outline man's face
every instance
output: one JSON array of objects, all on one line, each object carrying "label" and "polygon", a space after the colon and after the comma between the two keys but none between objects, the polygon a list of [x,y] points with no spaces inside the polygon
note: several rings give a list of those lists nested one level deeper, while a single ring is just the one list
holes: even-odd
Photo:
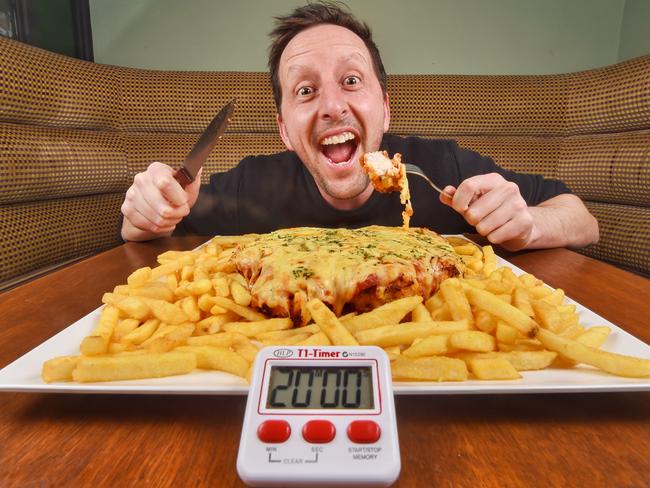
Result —
[{"label": "man's face", "polygon": [[287,148],[296,152],[313,176],[318,187],[325,200],[336,208],[349,209],[362,205],[372,193],[372,187],[358,161],[361,154],[378,150],[384,133],[388,130],[390,115],[388,97],[384,95],[374,70],[371,55],[362,40],[350,30],[335,25],[320,25],[302,31],[289,42],[282,54],[279,65],[279,79],[282,92],[281,114],[277,115],[280,134]]}]

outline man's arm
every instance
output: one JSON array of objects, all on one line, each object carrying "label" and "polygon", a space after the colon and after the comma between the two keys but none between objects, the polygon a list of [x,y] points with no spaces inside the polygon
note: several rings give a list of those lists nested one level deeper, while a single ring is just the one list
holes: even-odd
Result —
[{"label": "man's arm", "polygon": [[486,237],[491,242],[512,251],[523,249],[558,247],[580,247],[597,242],[599,236],[598,223],[577,196],[569,194],[562,194],[551,198],[533,207],[527,205],[516,184],[506,180],[498,172],[470,177],[463,181],[457,189],[452,186],[445,187],[445,191],[453,195],[452,200],[441,194],[440,200],[461,214],[470,225],[474,226],[477,232]]},{"label": "man's arm", "polygon": [[534,207],[529,207],[534,223],[533,237],[524,247],[528,249],[558,247],[572,247],[577,248],[586,246],[597,242],[599,238],[599,228],[597,220],[588,210],[580,198],[572,194],[562,194],[545,201]]},{"label": "man's arm", "polygon": [[136,174],[133,184],[127,191],[121,210],[124,217],[121,230],[121,236],[126,241],[142,241],[170,235],[181,220],[188,215],[198,196],[200,185],[200,171],[194,181],[184,189],[174,178],[174,170],[165,164],[154,162],[144,172]]}]

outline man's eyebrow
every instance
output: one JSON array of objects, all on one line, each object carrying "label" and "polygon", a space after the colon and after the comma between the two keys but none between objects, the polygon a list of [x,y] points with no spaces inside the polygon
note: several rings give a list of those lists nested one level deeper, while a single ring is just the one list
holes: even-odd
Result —
[{"label": "man's eyebrow", "polygon": [[343,62],[362,61],[365,65],[370,67],[371,66],[367,59],[359,52],[354,52],[347,56],[342,59]]},{"label": "man's eyebrow", "polygon": [[[307,64],[297,62],[288,66],[287,67],[286,75],[287,77],[287,83],[293,84],[303,77],[318,76],[319,71],[317,67]],[[368,59],[358,52],[354,52],[340,58],[339,64],[346,69],[358,67],[363,71],[373,68],[372,64],[368,62]]]},{"label": "man's eyebrow", "polygon": [[287,74],[290,74],[294,72],[305,72],[312,71],[315,69],[314,68],[301,64],[291,64],[287,69]]},{"label": "man's eyebrow", "polygon": [[[372,67],[371,63],[359,52],[354,52],[341,58],[339,62],[344,63],[360,62],[364,65],[368,67]],[[318,71],[315,67],[306,65],[299,63],[291,64],[287,69],[287,74],[291,74],[295,72],[301,73],[304,72],[309,72]]]}]

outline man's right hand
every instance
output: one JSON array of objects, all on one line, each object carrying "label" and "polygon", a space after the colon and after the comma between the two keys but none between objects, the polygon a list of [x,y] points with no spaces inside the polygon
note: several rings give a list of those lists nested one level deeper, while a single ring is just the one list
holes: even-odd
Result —
[{"label": "man's right hand", "polygon": [[132,186],[127,190],[125,199],[121,207],[121,211],[124,216],[121,232],[122,238],[126,241],[139,241],[148,240],[171,234],[179,222],[188,215],[198,196],[200,185],[200,171],[195,180],[184,189],[174,178],[175,171],[167,165],[158,162],[154,162],[148,166],[146,171],[136,174]]}]

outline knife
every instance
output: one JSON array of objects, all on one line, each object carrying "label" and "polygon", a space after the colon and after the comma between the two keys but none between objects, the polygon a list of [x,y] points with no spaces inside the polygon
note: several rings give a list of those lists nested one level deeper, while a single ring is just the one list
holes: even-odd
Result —
[{"label": "knife", "polygon": [[179,168],[173,176],[180,184],[184,188],[193,181],[219,139],[222,136],[226,129],[235,109],[236,99],[233,99],[221,109],[209,124],[191,150]]}]

